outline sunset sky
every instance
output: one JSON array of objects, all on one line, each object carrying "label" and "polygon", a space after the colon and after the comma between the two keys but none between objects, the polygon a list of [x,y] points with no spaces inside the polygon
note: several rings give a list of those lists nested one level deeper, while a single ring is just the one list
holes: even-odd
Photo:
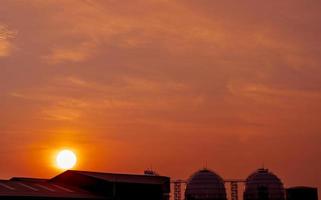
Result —
[{"label": "sunset sky", "polygon": [[0,179],[16,176],[51,177],[61,172],[54,165],[54,155],[63,148],[73,149],[79,157],[76,169],[112,172],[141,173],[144,169],[152,167],[161,174],[177,178],[185,178],[206,164],[225,178],[244,178],[256,169],[263,165],[277,174],[287,186],[302,185],[321,187],[321,0],[285,0],[279,1],[245,0],[72,0],[0,0]]}]

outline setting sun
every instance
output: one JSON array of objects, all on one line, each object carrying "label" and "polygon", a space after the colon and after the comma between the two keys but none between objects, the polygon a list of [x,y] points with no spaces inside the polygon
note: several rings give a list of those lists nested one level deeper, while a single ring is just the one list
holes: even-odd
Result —
[{"label": "setting sun", "polygon": [[63,150],[59,152],[56,158],[56,163],[59,168],[64,169],[70,169],[74,167],[77,161],[77,157],[76,157],[75,153],[69,150]]}]

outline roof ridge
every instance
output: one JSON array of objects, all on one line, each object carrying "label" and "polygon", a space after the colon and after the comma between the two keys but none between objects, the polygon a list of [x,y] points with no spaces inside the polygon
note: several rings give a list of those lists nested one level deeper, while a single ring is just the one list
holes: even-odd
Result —
[{"label": "roof ridge", "polygon": [[[126,173],[122,173],[112,172],[113,173],[107,172],[99,172],[91,171],[75,170],[68,170],[66,172],[70,171],[68,172],[81,173],[92,174],[103,175],[116,175],[131,176],[135,176],[148,177],[152,177],[149,175],[143,174],[139,174],[129,173],[131,174]],[[167,176],[158,175],[156,176],[151,176],[154,177],[165,177]]]}]

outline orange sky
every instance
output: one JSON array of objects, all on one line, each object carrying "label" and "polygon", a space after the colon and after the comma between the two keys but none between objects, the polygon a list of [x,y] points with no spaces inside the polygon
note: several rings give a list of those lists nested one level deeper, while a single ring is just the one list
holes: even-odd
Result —
[{"label": "orange sky", "polygon": [[139,172],[151,166],[162,174],[178,178],[186,178],[205,163],[226,178],[243,178],[263,164],[279,175],[287,186],[300,185],[321,186],[321,74],[321,2],[317,0],[294,0],[272,1],[245,0],[241,2],[228,0],[122,0],[1,0],[0,15],[0,179],[15,176],[29,176],[50,177],[58,173],[53,164],[53,155],[60,149],[67,147],[75,150],[79,157],[78,169],[121,172]]}]

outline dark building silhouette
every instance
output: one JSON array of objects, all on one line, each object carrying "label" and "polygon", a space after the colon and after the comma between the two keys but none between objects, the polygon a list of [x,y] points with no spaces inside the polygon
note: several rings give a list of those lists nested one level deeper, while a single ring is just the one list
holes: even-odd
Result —
[{"label": "dark building silhouette", "polygon": [[226,188],[225,190],[224,180],[218,175],[214,172],[207,169],[202,169],[191,176],[187,183],[185,193],[185,200],[225,200],[227,199],[226,194]]},{"label": "dark building silhouette", "polygon": [[307,187],[294,187],[286,189],[286,199],[289,200],[318,200],[318,192],[317,188]]},{"label": "dark building silhouette", "polygon": [[131,199],[144,200],[168,200],[170,191],[170,180],[168,177],[151,175],[137,175],[121,174],[103,173],[80,171],[75,171],[69,170],[49,180],[39,179],[18,178],[14,178],[10,180],[0,180],[0,199],[19,200],[17,199],[36,200],[94,200],[98,199],[115,200],[127,200]]},{"label": "dark building silhouette", "polygon": [[285,200],[285,191],[283,185],[281,181],[277,176],[272,173],[267,170],[269,169],[259,169],[253,173],[247,178],[245,183],[244,200]]},{"label": "dark building silhouette", "polygon": [[258,199],[261,200],[269,200],[269,194],[268,187],[264,186],[259,186],[258,189]]}]

